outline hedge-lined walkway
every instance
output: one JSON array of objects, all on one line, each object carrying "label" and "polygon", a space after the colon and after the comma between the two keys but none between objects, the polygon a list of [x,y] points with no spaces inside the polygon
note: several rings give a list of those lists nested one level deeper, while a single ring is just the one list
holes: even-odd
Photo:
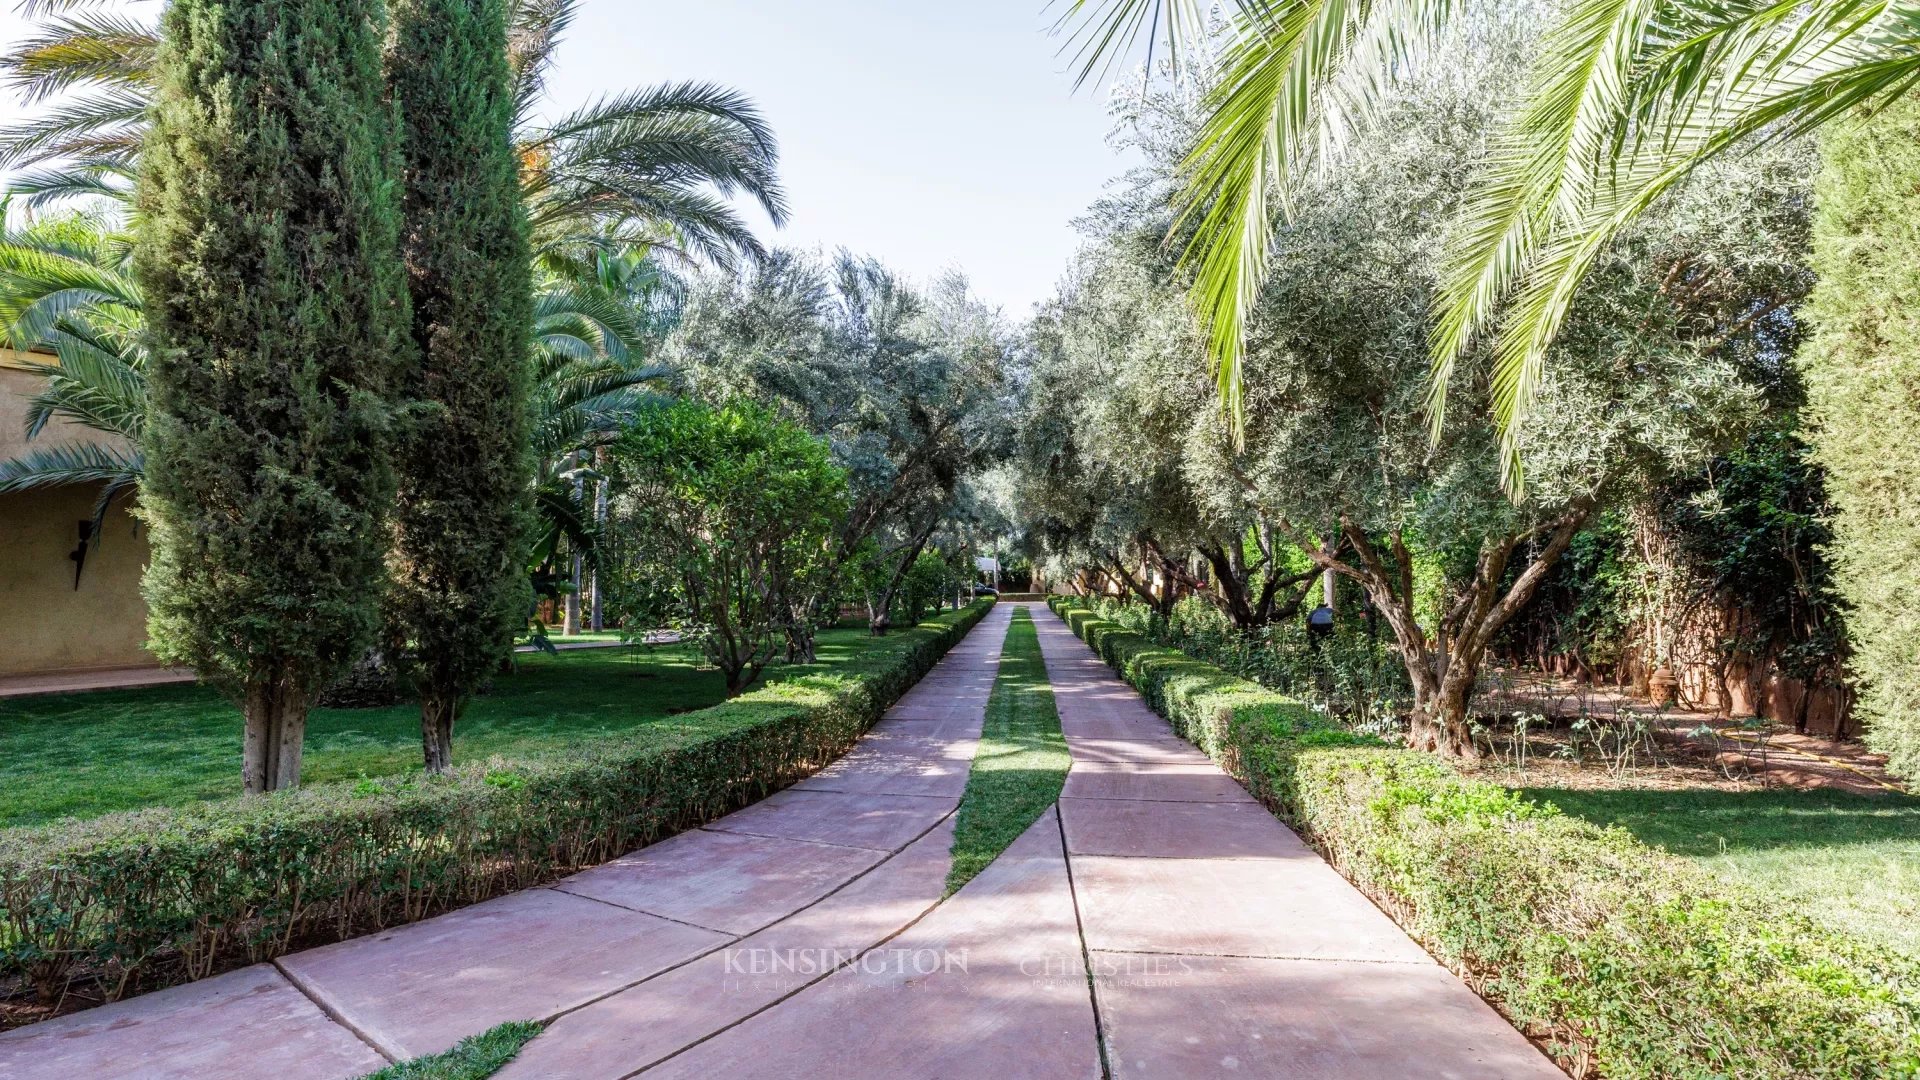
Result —
[{"label": "hedge-lined walkway", "polygon": [[499,1076],[593,1078],[861,1076],[922,1077],[1559,1077],[1561,1073],[1193,747],[1177,737],[1042,605],[1030,607],[1074,763],[1061,798],[998,859],[943,903],[955,820],[1013,607],[1001,604],[838,763],[761,803],[574,877],[428,920],[12,1033],[0,1041],[0,1072],[19,1077],[83,1076],[348,1078],[446,1047],[506,1020],[551,1021]]},{"label": "hedge-lined walkway", "polygon": [[1425,953],[1390,920],[1193,745],[1182,739],[1048,609],[1033,609],[1061,721],[1074,761],[1058,806],[1110,1073],[1115,1077],[1533,1078],[1560,1078],[1565,1075],[1485,1002]]}]

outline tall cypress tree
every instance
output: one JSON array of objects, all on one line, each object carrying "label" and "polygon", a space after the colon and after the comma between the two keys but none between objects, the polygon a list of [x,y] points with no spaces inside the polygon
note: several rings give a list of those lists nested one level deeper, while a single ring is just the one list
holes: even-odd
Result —
[{"label": "tall cypress tree", "polygon": [[1853,672],[1861,683],[1868,742],[1888,755],[1896,772],[1920,777],[1920,98],[1909,95],[1868,121],[1839,125],[1824,132],[1813,229],[1813,266],[1820,277],[1805,311],[1814,328],[1801,353],[1815,433],[1815,457],[1827,471],[1827,489],[1834,505],[1832,554],[1846,601]]},{"label": "tall cypress tree", "polygon": [[510,648],[515,630],[524,625],[529,596],[524,564],[532,470],[528,447],[529,346],[532,302],[527,228],[511,132],[514,112],[504,0],[394,0],[387,58],[389,84],[401,113],[405,232],[403,244],[411,303],[410,357],[399,388],[414,410],[404,429],[395,517],[391,619],[420,697],[424,765],[434,773],[451,765],[453,727],[465,702]]},{"label": "tall cypress tree", "polygon": [[152,528],[153,560],[145,580],[153,648],[163,660],[189,665],[238,699],[245,715],[244,783],[250,793],[298,785],[306,714],[319,691],[360,653],[375,631],[391,498],[389,380],[406,298],[397,257],[396,125],[383,91],[379,0],[175,0],[164,15],[150,134],[143,150],[137,196],[141,223],[135,269],[145,295],[152,358],[144,507]]}]

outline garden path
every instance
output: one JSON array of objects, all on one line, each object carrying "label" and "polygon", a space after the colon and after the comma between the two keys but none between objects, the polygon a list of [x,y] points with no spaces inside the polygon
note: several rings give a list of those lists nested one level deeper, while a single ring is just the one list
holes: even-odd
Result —
[{"label": "garden path", "polygon": [[751,807],[571,878],[407,926],[0,1035],[0,1075],[24,1078],[85,1076],[345,1078],[426,1053],[509,1019],[552,1021],[499,1076],[514,1077],[1099,1077],[1561,1077],[1542,1055],[1193,747],[1178,738],[1042,605],[1031,607],[1074,764],[1060,800],[995,862],[950,898],[943,898],[954,823],[1013,605],[1001,604],[849,753],[814,777]]}]

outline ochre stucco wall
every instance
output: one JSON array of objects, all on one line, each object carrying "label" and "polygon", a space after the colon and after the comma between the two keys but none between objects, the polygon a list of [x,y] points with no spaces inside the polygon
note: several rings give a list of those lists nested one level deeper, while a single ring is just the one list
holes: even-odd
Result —
[{"label": "ochre stucco wall", "polygon": [[[101,535],[91,542],[77,592],[74,586],[74,563],[67,558],[78,542],[78,522],[90,519],[98,488],[87,486],[0,495],[0,675],[144,665],[156,662],[144,649],[146,609],[138,584],[149,554],[145,533],[122,500],[109,515]],[[0,460],[25,450],[98,439],[99,434],[67,425],[54,425],[30,443],[23,437],[27,401],[39,384],[39,376],[10,366],[19,356],[0,351]]]},{"label": "ochre stucco wall", "polygon": [[77,591],[74,585],[74,564],[68,557],[78,541],[78,522],[90,519],[97,488],[85,487],[0,495],[0,675],[131,666],[156,663],[144,649],[146,609],[139,585],[149,552],[145,531],[122,504],[109,514],[101,535],[91,540]]}]

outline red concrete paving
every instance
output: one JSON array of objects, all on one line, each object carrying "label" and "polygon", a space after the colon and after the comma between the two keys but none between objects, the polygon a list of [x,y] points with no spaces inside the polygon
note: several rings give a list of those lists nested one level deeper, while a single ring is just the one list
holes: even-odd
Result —
[{"label": "red concrete paving", "polygon": [[1074,761],[1059,807],[1111,1077],[1257,1077],[1394,1080],[1405,1077],[1544,1078],[1564,1076],[1531,1043],[1424,951],[1229,777],[1211,764],[1156,762],[1138,740],[1175,738],[1162,720],[1142,717],[1143,702],[1052,614],[1036,609],[1039,636]]},{"label": "red concrete paving", "polygon": [[74,672],[59,672],[8,676],[0,677],[0,699],[8,698],[114,689],[128,689],[193,682],[196,677],[192,672],[155,666],[145,666]]},{"label": "red concrete paving", "polygon": [[1099,1048],[1068,874],[1056,819],[1050,811],[958,894],[880,950],[774,1007],[639,1074],[644,1080],[874,1077],[897,1078],[1089,1078],[1099,1076]]},{"label": "red concrete paving", "polygon": [[899,795],[938,796],[958,799],[964,792],[984,713],[983,707],[980,720],[969,721],[970,727],[941,734],[920,734],[897,728],[874,729],[854,750],[799,784],[794,789]]},{"label": "red concrete paving", "polygon": [[749,934],[823,897],[886,858],[884,851],[696,829],[566,879],[553,886],[559,891],[733,935]]},{"label": "red concrete paving", "polygon": [[549,1016],[614,991],[731,941],[730,935],[689,926],[548,889],[532,889],[377,934],[284,957],[279,965],[308,995],[388,1055],[401,1060],[443,1051],[464,1037],[507,1021]]},{"label": "red concrete paving", "polygon": [[1078,798],[1062,800],[1061,812],[1068,851],[1073,855],[1163,858],[1294,858],[1310,855],[1304,844],[1263,807],[1253,802],[1213,803],[1161,802]]},{"label": "red concrete paving", "polygon": [[949,864],[954,821],[950,816],[927,835],[838,892],[750,937],[560,1018],[498,1075],[498,1080],[568,1077],[580,1080],[617,1080],[730,1026],[794,993],[915,921],[942,899]]},{"label": "red concrete paving", "polygon": [[1551,1063],[1226,776],[1178,739],[1043,608],[1033,609],[1075,760],[1062,799],[965,888],[942,900],[956,816],[1001,641],[1012,611],[1003,605],[942,666],[943,670],[833,767],[762,803],[556,884],[281,961],[292,982],[267,965],[0,1036],[0,1076],[352,1077],[394,1058],[429,1052],[509,1018],[550,1021],[502,1079],[720,1077],[1048,1078],[1265,1076],[1291,1078],[1558,1077]]},{"label": "red concrete paving", "polygon": [[348,1030],[335,1023],[270,965],[261,964],[187,985],[0,1034],[0,1076],[13,1080],[88,1080],[111,1077],[178,1078],[197,1080],[252,1080],[263,1076],[292,1080],[343,1080],[385,1067],[388,1061]]},{"label": "red concrete paving", "polygon": [[924,796],[843,793],[827,791],[787,790],[710,825],[708,829],[888,851],[897,850],[926,831],[957,808],[958,799]]},{"label": "red concrete paving", "polygon": [[1564,1076],[1488,1005],[1438,965],[1095,953],[1091,958],[1114,1080],[1232,1076],[1282,1080],[1398,1080],[1415,1077],[1421,1080],[1564,1080]]},{"label": "red concrete paving", "polygon": [[[1090,761],[1077,759],[1067,778],[1062,793],[1062,798],[1122,799],[1170,802],[1252,802],[1251,796],[1234,780],[1212,764]],[[1075,737],[1068,733],[1069,748],[1075,744]]]}]

